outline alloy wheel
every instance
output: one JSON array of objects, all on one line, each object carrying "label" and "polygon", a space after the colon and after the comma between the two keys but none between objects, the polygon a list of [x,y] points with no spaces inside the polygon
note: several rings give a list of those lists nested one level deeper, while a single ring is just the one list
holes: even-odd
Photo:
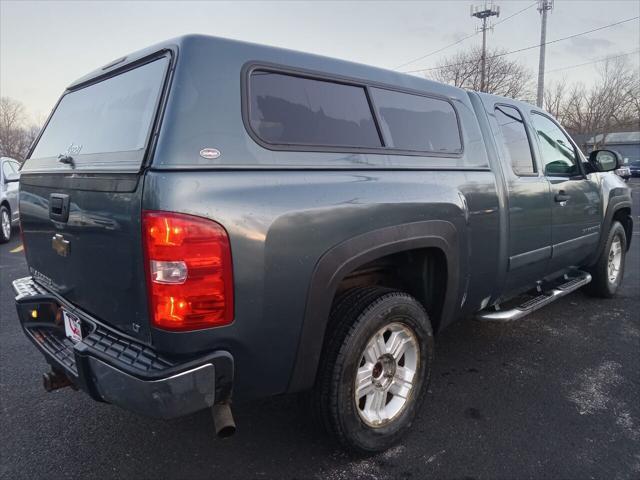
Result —
[{"label": "alloy wheel", "polygon": [[355,400],[358,413],[361,419],[368,425],[372,427],[380,427],[397,418],[406,406],[411,396],[415,379],[419,366],[419,347],[416,337],[409,327],[401,323],[392,323],[379,330],[371,337],[362,353],[355,380]]},{"label": "alloy wheel", "polygon": [[2,212],[1,222],[1,226],[3,234],[5,238],[9,238],[11,233],[11,223],[8,212],[4,209]]},{"label": "alloy wheel", "polygon": [[619,235],[616,235],[612,241],[608,257],[608,265],[607,267],[608,279],[611,284],[615,284],[618,278],[621,266],[622,258],[622,243]]}]

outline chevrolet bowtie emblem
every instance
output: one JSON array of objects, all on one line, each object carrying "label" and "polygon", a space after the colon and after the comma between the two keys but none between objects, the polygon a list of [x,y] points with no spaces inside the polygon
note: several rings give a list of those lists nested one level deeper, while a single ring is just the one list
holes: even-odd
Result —
[{"label": "chevrolet bowtie emblem", "polygon": [[52,238],[52,247],[55,252],[59,255],[65,257],[69,255],[70,246],[70,242],[67,240],[65,240],[63,234],[55,234]]}]

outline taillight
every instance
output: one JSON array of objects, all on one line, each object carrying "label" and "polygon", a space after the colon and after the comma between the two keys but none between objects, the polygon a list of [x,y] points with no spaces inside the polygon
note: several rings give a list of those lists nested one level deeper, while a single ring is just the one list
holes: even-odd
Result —
[{"label": "taillight", "polygon": [[231,254],[228,236],[224,228],[216,222],[196,216],[160,211],[143,211],[143,236],[151,323],[158,328],[177,331],[193,330],[227,325],[233,322],[233,283]]}]

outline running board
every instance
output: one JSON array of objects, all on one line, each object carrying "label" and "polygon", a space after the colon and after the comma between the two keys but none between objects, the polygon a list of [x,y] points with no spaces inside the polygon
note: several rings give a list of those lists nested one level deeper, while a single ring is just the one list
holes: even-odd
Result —
[{"label": "running board", "polygon": [[520,319],[533,312],[574,291],[589,283],[592,279],[591,274],[584,272],[579,272],[579,275],[572,278],[567,278],[565,282],[513,308],[505,310],[489,309],[480,311],[476,315],[476,319],[483,321],[511,321]]}]

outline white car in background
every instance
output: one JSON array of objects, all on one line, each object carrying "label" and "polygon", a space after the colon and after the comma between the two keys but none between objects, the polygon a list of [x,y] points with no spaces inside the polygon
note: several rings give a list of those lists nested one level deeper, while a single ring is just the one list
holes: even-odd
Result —
[{"label": "white car in background", "polygon": [[8,157],[0,157],[0,243],[5,243],[10,240],[13,226],[17,225],[19,221],[18,202],[18,185],[20,164],[18,161]]},{"label": "white car in background", "polygon": [[627,166],[621,166],[621,167],[615,170],[615,173],[626,181],[628,181],[631,176],[631,171],[629,167]]}]

